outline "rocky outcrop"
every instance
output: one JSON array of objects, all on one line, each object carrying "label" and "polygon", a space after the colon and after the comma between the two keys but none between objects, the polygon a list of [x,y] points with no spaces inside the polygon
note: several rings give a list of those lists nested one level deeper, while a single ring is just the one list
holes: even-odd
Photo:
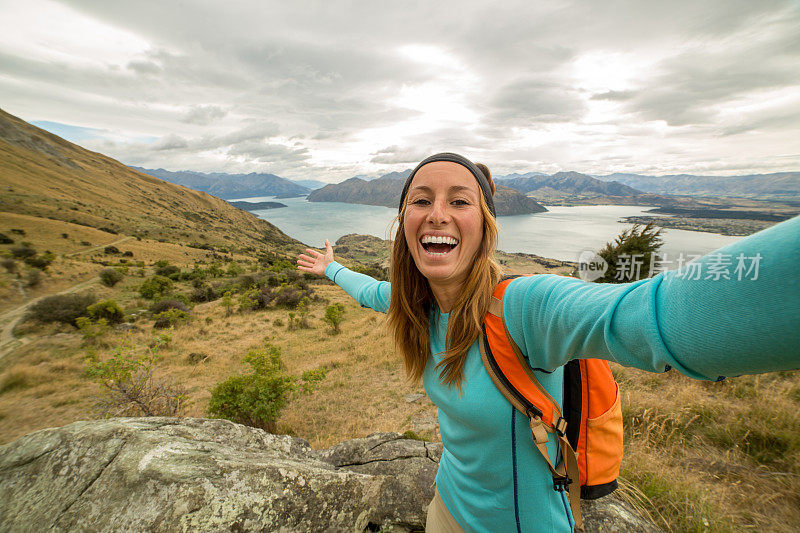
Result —
[{"label": "rocky outcrop", "polygon": [[[406,439],[399,434],[384,433],[340,443],[326,450],[315,451],[302,439],[273,434],[221,420],[154,418],[131,418],[74,423],[64,427],[39,431],[0,448],[0,530],[5,531],[333,531],[422,531],[442,444]],[[614,510],[615,500],[603,498],[588,511],[587,531],[596,531],[592,516],[604,516],[603,531],[654,531],[631,512]]]}]

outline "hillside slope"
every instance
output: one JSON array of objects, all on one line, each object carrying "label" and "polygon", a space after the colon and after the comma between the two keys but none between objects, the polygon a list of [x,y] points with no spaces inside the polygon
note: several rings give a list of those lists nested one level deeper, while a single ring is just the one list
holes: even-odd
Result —
[{"label": "hillside slope", "polygon": [[295,248],[300,244],[269,223],[236,208],[218,198],[182,187],[136,171],[109,157],[83,148],[0,110],[0,211],[54,219],[141,237],[165,241],[217,245],[224,244],[227,248],[255,250],[288,246]]}]

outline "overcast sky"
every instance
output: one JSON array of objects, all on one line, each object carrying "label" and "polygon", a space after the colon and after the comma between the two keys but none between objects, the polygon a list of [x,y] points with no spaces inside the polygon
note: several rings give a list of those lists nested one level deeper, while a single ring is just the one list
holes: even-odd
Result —
[{"label": "overcast sky", "polygon": [[455,151],[488,164],[494,173],[571,170],[599,174],[615,172],[733,174],[800,170],[800,2],[795,0],[539,1],[468,2],[288,1],[214,1],[0,0],[0,108],[85,146],[130,164],[173,170],[274,173],[284,177],[335,182],[359,174],[378,174],[409,168],[431,152]]}]

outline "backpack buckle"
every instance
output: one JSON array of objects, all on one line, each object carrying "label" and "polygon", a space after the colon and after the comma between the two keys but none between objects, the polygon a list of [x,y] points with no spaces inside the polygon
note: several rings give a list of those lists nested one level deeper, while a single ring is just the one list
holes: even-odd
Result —
[{"label": "backpack buckle", "polygon": [[561,437],[565,436],[567,425],[567,421],[563,417],[559,417],[559,418],[554,424],[554,428],[557,433]]},{"label": "backpack buckle", "polygon": [[570,485],[571,485],[573,481],[569,476],[566,475],[562,477],[553,477],[553,487],[555,491],[562,492],[568,489]]}]

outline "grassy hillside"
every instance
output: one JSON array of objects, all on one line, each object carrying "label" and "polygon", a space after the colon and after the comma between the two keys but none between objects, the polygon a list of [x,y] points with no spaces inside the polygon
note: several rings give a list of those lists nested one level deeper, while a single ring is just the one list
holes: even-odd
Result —
[{"label": "grassy hillside", "polygon": [[23,121],[0,110],[0,211],[58,220],[143,238],[256,252],[260,250],[290,247],[297,243],[272,225],[250,214],[234,208],[224,201],[206,194],[175,185],[136,171],[104,155],[89,151]]}]

